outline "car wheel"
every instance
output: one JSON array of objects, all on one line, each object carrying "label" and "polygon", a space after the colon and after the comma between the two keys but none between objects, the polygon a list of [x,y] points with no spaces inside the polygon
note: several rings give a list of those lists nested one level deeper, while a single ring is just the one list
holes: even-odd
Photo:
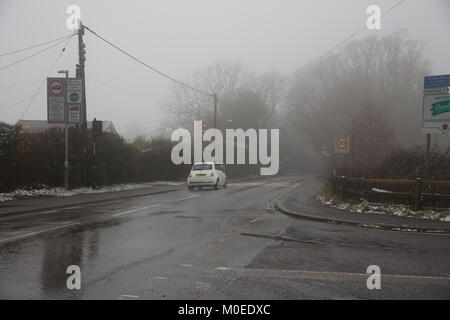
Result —
[{"label": "car wheel", "polygon": [[223,186],[223,188],[227,188],[227,182],[226,180]]},{"label": "car wheel", "polygon": [[215,185],[214,186],[215,190],[218,190],[219,188],[219,179],[217,179]]},{"label": "car wheel", "polygon": [[193,187],[191,186],[187,186],[187,189],[190,191],[194,190],[193,189]]}]

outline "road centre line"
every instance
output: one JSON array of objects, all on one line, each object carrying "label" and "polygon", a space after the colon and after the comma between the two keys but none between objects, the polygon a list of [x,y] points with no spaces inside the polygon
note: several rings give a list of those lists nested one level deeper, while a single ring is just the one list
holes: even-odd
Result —
[{"label": "road centre line", "polygon": [[143,207],[127,211],[114,214],[110,215],[114,217],[115,217],[124,215],[139,211],[145,210],[151,208],[159,206],[159,204],[153,204],[155,205],[147,206]]},{"label": "road centre line", "polygon": [[192,195],[192,196],[181,198],[175,200],[176,202],[190,199],[195,198],[201,196],[199,195]]}]

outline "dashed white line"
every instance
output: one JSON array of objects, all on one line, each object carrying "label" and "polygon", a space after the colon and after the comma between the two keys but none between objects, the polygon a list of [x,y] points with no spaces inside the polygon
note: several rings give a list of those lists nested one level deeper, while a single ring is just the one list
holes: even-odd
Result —
[{"label": "dashed white line", "polygon": [[260,220],[262,218],[259,217],[257,218],[256,218],[250,221],[250,223],[254,223]]},{"label": "dashed white line", "polygon": [[134,209],[132,210],[127,211],[113,214],[111,216],[115,217],[124,215],[139,211],[145,210],[151,208],[159,206],[159,204],[155,204],[155,205],[148,206]]},{"label": "dashed white line", "polygon": [[187,200],[190,199],[195,198],[201,196],[199,195],[192,195],[192,196],[181,198],[174,200],[178,202],[179,201]]},{"label": "dashed white line", "polygon": [[133,295],[128,295],[124,294],[126,295],[121,295],[122,297],[135,298],[139,298],[139,296]]}]

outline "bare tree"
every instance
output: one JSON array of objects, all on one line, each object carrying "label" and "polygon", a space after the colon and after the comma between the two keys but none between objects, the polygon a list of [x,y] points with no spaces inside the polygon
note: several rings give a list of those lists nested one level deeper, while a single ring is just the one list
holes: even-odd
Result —
[{"label": "bare tree", "polygon": [[[248,88],[254,75],[248,69],[237,62],[220,61],[215,64],[194,73],[190,76],[187,82],[194,87],[211,94],[217,93],[219,102],[231,97]],[[213,108],[213,98],[185,87],[174,84],[170,88],[168,95],[163,104],[164,111],[167,115],[167,125],[172,128],[179,127],[191,128],[194,120],[202,120],[212,122]],[[219,114],[223,111],[219,109]]]},{"label": "bare tree", "polygon": [[408,37],[407,32],[401,31],[382,38],[371,36],[364,39],[351,42],[338,53],[329,55],[302,73],[298,74],[290,87],[288,96],[289,114],[289,119],[297,124],[297,128],[311,136],[317,148],[324,146],[332,146],[333,137],[348,134],[352,124],[352,118],[358,115],[368,106],[375,107],[382,113],[386,128],[392,127],[396,135],[398,142],[404,144],[418,142],[421,137],[419,118],[421,110],[421,101],[423,77],[429,73],[429,63],[422,56],[423,44]]},{"label": "bare tree", "polygon": [[253,85],[253,89],[262,99],[265,103],[268,108],[265,116],[262,120],[261,127],[268,127],[268,123],[272,117],[276,114],[278,107],[285,101],[286,95],[286,87],[283,81],[284,76],[281,73],[274,71],[270,72],[267,72],[261,75],[257,76],[255,80]]}]

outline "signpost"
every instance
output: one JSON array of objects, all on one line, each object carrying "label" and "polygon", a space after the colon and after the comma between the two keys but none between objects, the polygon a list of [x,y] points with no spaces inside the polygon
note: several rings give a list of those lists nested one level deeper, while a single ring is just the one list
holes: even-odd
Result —
[{"label": "signpost", "polygon": [[450,97],[449,93],[450,81],[450,75],[439,75],[435,76],[429,76],[424,78],[423,102],[421,119],[422,131],[423,133],[427,134],[426,157],[426,164],[427,176],[429,169],[429,160],[431,140],[431,134],[444,134],[448,132],[450,128]]},{"label": "signpost", "polygon": [[67,95],[68,117],[68,123],[74,123],[79,124],[81,121],[82,97],[82,79],[67,79]]},{"label": "signpost", "polygon": [[426,134],[432,134],[437,133],[439,134],[448,132],[450,125],[450,94],[448,96],[450,84],[450,75],[440,75],[436,76],[429,76],[424,78],[423,104],[422,111],[422,132]]},{"label": "signpost", "polygon": [[95,117],[92,123],[93,148],[93,176],[92,187],[95,191],[96,187],[96,138],[102,136],[103,128],[103,122],[98,120]]},{"label": "signpost", "polygon": [[68,124],[80,123],[81,119],[82,97],[82,80],[78,79],[68,79],[68,70],[62,70],[57,73],[66,73],[66,78],[47,78],[47,121],[50,123],[61,123],[65,124],[65,150],[64,173],[64,186],[67,190],[69,187],[69,174],[68,151]]},{"label": "signpost", "polygon": [[336,136],[334,139],[334,149],[335,153],[339,153],[348,154],[350,150],[350,137],[346,136],[341,136],[343,137]]},{"label": "signpost", "polygon": [[68,124],[79,124],[81,121],[82,97],[82,79],[68,78],[47,78],[47,105],[48,123],[65,123],[67,117]]},{"label": "signpost", "polygon": [[48,123],[65,123],[66,112],[65,104],[66,106],[66,78],[47,78],[47,107]]}]

